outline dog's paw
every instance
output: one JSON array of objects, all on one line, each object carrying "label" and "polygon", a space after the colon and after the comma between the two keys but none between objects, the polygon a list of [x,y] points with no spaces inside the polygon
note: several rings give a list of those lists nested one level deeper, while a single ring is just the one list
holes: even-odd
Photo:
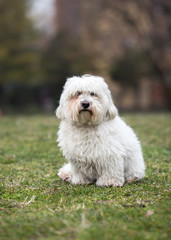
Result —
[{"label": "dog's paw", "polygon": [[72,175],[71,171],[66,171],[61,168],[58,173],[58,176],[63,180],[69,182],[71,181]]},{"label": "dog's paw", "polygon": [[133,182],[137,182],[139,179],[136,177],[134,177],[130,179],[125,181],[125,184],[129,184]]},{"label": "dog's paw", "polygon": [[80,176],[73,176],[71,182],[73,183],[71,184],[80,185],[87,185],[92,183],[92,182],[85,178]]},{"label": "dog's paw", "polygon": [[97,186],[104,187],[122,187],[124,183],[124,180],[120,179],[112,179],[114,178],[108,179],[103,177],[99,177],[101,178],[97,179],[96,184]]}]

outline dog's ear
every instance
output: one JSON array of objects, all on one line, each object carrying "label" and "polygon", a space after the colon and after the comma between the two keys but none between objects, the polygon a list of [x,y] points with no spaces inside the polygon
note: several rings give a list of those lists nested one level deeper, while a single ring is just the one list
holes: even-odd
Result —
[{"label": "dog's ear", "polygon": [[110,92],[108,89],[108,102],[109,100],[108,104],[109,102],[108,108],[106,114],[106,118],[107,120],[111,120],[115,118],[118,114],[118,111],[114,104],[112,100],[112,97]]},{"label": "dog's ear", "polygon": [[57,108],[55,112],[58,119],[63,120],[65,119],[64,106],[63,108],[64,102],[64,91],[61,95],[59,102],[59,106]]},{"label": "dog's ear", "polygon": [[62,110],[62,106],[60,105],[59,105],[55,112],[58,119],[63,120],[64,118],[64,114]]}]

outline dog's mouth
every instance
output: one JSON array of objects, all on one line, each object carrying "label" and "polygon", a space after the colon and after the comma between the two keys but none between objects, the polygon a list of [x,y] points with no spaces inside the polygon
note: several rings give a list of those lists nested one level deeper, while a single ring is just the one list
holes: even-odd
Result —
[{"label": "dog's mouth", "polygon": [[79,111],[79,114],[83,112],[89,112],[92,116],[92,111],[89,109],[83,109]]}]

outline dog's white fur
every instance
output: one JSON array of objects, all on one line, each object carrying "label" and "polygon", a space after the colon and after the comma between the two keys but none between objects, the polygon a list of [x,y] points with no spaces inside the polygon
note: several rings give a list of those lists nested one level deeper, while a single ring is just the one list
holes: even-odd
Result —
[{"label": "dog's white fur", "polygon": [[[140,143],[132,129],[118,116],[117,110],[112,100],[108,87],[103,78],[90,75],[84,75],[81,77],[74,77],[67,79],[63,92],[60,99],[60,104],[56,111],[57,117],[62,120],[60,126],[58,134],[58,141],[65,157],[69,163],[64,165],[59,171],[58,176],[66,181],[70,181],[74,184],[89,184],[95,182],[97,186],[123,186],[125,181],[132,181],[132,179],[143,179],[145,172],[145,167]],[[82,103],[88,104],[85,110]]]}]

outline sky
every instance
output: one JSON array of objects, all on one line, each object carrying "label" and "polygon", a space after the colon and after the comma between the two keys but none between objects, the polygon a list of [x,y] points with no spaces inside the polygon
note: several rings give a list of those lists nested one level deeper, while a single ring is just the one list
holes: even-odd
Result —
[{"label": "sky", "polygon": [[50,11],[51,11],[53,5],[53,1],[55,0],[33,0],[33,11],[39,14],[46,14]]},{"label": "sky", "polygon": [[50,32],[52,31],[51,27],[52,27],[51,21],[52,21],[54,15],[54,11],[53,4],[54,0],[32,0],[33,2],[31,13],[31,15],[35,20],[37,27],[48,32],[49,30]]}]

